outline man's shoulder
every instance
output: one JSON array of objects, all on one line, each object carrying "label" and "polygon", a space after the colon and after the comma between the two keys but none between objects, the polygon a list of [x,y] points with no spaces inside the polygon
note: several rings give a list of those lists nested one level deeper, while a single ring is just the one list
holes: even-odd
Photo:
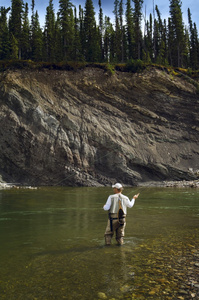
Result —
[{"label": "man's shoulder", "polygon": [[117,194],[113,194],[108,196],[111,198],[118,197]]},{"label": "man's shoulder", "polygon": [[129,198],[125,195],[121,194],[122,199],[128,200]]}]

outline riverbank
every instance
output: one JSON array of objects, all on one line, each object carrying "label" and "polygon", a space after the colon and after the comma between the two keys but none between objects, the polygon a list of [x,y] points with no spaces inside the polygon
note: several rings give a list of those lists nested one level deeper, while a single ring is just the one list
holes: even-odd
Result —
[{"label": "riverbank", "polygon": [[[187,188],[199,188],[199,178],[198,180],[190,181],[184,181],[186,180],[180,181],[171,181],[153,182],[138,183],[137,187],[138,186],[143,187],[168,187]],[[22,188],[33,189],[37,189],[37,187],[27,186],[18,186],[14,183],[12,183],[0,182],[0,191],[1,189]]]},{"label": "riverbank", "polygon": [[7,189],[14,189],[12,188],[17,189],[21,188],[30,189],[37,189],[37,187],[27,186],[18,186],[14,183],[10,183],[0,182],[0,190]]},{"label": "riverbank", "polygon": [[178,181],[169,181],[153,182],[139,183],[138,186],[147,187],[171,187],[188,188],[199,188],[199,179],[195,180],[187,181],[186,180]]},{"label": "riverbank", "polygon": [[166,187],[184,187],[199,188],[199,180],[194,180],[196,181],[165,181],[164,183]]},{"label": "riverbank", "polygon": [[12,188],[16,185],[12,184],[3,182],[0,182],[0,190],[3,189],[7,189]]}]

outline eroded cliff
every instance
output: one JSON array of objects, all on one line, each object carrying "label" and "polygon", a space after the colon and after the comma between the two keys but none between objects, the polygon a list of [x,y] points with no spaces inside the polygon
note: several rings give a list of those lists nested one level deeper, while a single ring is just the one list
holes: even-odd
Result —
[{"label": "eroded cliff", "polygon": [[195,171],[199,168],[199,115],[199,97],[194,86],[183,78],[176,78],[166,72],[155,69],[148,70],[140,74],[116,72],[112,76],[100,69],[92,68],[76,71],[42,71],[24,70],[6,71],[0,74],[0,174],[5,181],[36,185],[80,185],[91,186],[104,185],[119,181],[129,185],[133,185],[140,181],[196,179]]}]

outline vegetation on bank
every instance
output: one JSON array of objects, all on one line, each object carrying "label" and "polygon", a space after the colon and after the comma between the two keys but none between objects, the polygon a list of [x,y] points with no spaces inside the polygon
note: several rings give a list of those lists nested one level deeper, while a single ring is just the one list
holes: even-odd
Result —
[{"label": "vegetation on bank", "polygon": [[83,69],[88,67],[99,68],[103,70],[110,75],[114,75],[115,71],[125,72],[136,73],[142,72],[147,69],[156,68],[164,71],[174,76],[179,77],[183,77],[188,80],[192,81],[193,84],[198,85],[199,75],[199,70],[193,70],[189,68],[188,69],[180,68],[175,68],[171,66],[167,66],[156,64],[149,63],[145,63],[141,60],[132,60],[127,63],[118,63],[112,64],[108,63],[84,62],[79,62],[75,61],[54,63],[48,62],[35,62],[31,60],[22,60],[16,59],[18,60],[0,60],[0,72],[8,70],[20,69],[39,70],[50,70],[75,71]]},{"label": "vegetation on bank", "polygon": [[74,62],[62,62],[58,63],[42,62],[36,62],[29,60],[7,60],[3,61],[0,61],[0,72],[8,70],[22,69],[37,70],[41,71],[44,70],[49,70],[72,71],[76,71],[84,69],[88,67],[99,68],[103,70],[109,75],[114,75],[115,71],[135,73],[139,73],[145,71],[143,70],[155,68],[162,70],[175,77],[182,78],[196,87],[196,93],[199,94],[199,70],[195,70],[179,68],[174,68],[174,67],[155,64],[151,64],[145,63],[140,60],[132,60],[127,63],[123,64],[98,63]]}]

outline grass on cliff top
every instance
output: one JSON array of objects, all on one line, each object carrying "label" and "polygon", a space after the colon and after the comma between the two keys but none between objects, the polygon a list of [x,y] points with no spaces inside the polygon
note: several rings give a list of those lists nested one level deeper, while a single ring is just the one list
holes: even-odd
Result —
[{"label": "grass on cliff top", "polygon": [[195,80],[199,79],[199,70],[186,69],[180,68],[176,68],[169,66],[157,65],[159,64],[146,63],[141,60],[131,60],[126,63],[118,63],[114,64],[108,63],[97,63],[75,62],[61,62],[57,63],[43,62],[34,62],[30,60],[6,60],[4,61],[0,61],[0,72],[8,70],[23,69],[38,70],[42,70],[46,69],[51,70],[75,71],[83,69],[89,67],[98,68],[102,69],[110,75],[113,75],[117,71],[123,72],[138,73],[142,72],[146,69],[151,67],[166,71],[169,74],[179,77],[187,77],[187,79],[195,79]]},{"label": "grass on cliff top", "polygon": [[3,61],[0,61],[0,71],[3,71],[13,69],[23,69],[40,70],[44,69],[53,70],[64,70],[69,71],[73,70],[74,71],[86,68],[86,67],[90,67],[99,68],[111,73],[112,74],[117,70],[123,72],[132,72],[134,73],[143,71],[147,66],[143,61],[139,60],[133,60],[126,64],[119,64],[101,63],[97,63],[75,62],[71,62],[73,61],[65,62],[54,63],[46,62],[34,62],[30,60],[7,60]]}]

